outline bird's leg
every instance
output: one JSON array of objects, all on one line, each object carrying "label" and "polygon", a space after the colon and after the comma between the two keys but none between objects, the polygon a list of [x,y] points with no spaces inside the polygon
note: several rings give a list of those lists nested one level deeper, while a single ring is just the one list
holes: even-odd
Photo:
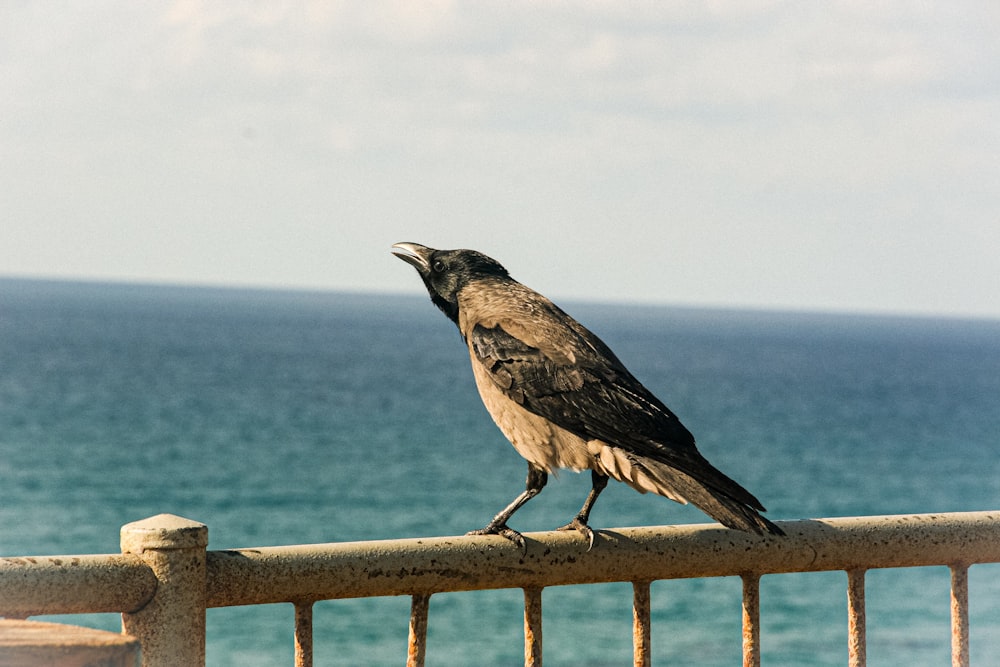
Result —
[{"label": "bird's leg", "polygon": [[589,516],[591,511],[598,497],[608,484],[609,477],[596,471],[592,471],[592,488],[587,497],[580,511],[571,522],[557,529],[560,530],[570,530],[575,529],[582,533],[589,541],[588,551],[593,548],[594,538],[594,531],[588,526]]},{"label": "bird's leg", "polygon": [[522,506],[541,491],[547,482],[547,473],[529,464],[525,490],[514,499],[511,503],[495,516],[487,526],[482,529],[471,531],[467,535],[500,535],[515,543],[521,548],[522,552],[526,551],[526,546],[522,535],[517,531],[510,528],[506,525],[507,520]]}]

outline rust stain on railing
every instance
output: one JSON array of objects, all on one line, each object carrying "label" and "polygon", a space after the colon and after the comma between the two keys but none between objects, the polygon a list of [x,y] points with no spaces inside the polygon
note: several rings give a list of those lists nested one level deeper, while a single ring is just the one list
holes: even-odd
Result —
[{"label": "rust stain on railing", "polygon": [[310,667],[313,663],[313,603],[297,603],[294,607],[294,655],[295,667]]},{"label": "rust stain on railing", "polygon": [[421,667],[424,663],[426,648],[426,642],[430,595],[423,594],[412,595],[411,606],[411,614],[409,628],[407,667]]},{"label": "rust stain on railing", "polygon": [[525,667],[542,667],[542,588],[524,588],[524,661]]},{"label": "rust stain on railing", "polygon": [[646,581],[633,582],[633,660],[635,667],[651,667],[652,663],[651,652],[651,613],[650,582]]},{"label": "rust stain on railing", "polygon": [[761,658],[760,635],[760,574],[746,573],[741,575],[742,583],[742,595],[743,667],[760,667]]},{"label": "rust stain on railing", "polygon": [[867,648],[867,639],[865,597],[865,569],[853,569],[847,571],[848,581],[847,589],[848,639],[848,647],[849,667],[862,667],[866,664]]},{"label": "rust stain on railing", "polygon": [[968,565],[964,563],[956,563],[951,566],[951,616],[952,638],[952,664],[959,667],[968,667],[970,661],[969,646],[968,585]]}]

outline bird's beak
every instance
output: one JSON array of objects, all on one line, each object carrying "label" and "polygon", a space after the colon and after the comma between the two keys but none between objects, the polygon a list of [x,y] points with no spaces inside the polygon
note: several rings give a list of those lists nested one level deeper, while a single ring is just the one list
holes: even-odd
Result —
[{"label": "bird's beak", "polygon": [[403,260],[415,267],[421,275],[426,275],[430,269],[430,265],[429,258],[436,250],[419,244],[406,242],[401,242],[391,246],[393,254]]}]

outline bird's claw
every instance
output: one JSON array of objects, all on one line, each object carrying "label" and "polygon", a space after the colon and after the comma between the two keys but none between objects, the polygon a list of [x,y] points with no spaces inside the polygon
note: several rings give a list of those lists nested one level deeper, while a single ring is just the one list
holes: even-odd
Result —
[{"label": "bird's claw", "polygon": [[594,547],[595,533],[590,527],[585,520],[577,516],[574,520],[567,524],[556,529],[561,531],[576,530],[588,539],[588,552]]},{"label": "bird's claw", "polygon": [[490,524],[482,529],[474,530],[467,533],[467,535],[498,535],[503,537],[517,545],[521,549],[522,555],[526,553],[526,543],[521,533],[515,530],[510,528],[505,524]]}]

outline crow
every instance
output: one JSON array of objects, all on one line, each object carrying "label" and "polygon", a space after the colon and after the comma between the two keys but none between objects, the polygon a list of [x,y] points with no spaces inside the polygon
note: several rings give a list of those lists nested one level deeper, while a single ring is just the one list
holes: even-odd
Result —
[{"label": "crow", "polygon": [[784,535],[782,530],[759,513],[766,510],[754,495],[710,464],[698,451],[694,437],[671,410],[638,381],[603,341],[542,295],[511,278],[506,269],[494,259],[472,249],[438,250],[414,243],[393,244],[392,253],[416,268],[434,304],[455,323],[468,347],[474,377],[482,401],[500,430],[529,465],[525,489],[484,527],[468,534],[500,534],[525,549],[523,536],[506,525],[511,516],[546,485],[549,473],[562,468],[591,471],[593,486],[577,516],[558,530],[579,530],[593,548],[594,532],[587,523],[596,500],[612,477],[643,493],[652,492],[683,504],[690,502],[727,527],[759,534]]}]

